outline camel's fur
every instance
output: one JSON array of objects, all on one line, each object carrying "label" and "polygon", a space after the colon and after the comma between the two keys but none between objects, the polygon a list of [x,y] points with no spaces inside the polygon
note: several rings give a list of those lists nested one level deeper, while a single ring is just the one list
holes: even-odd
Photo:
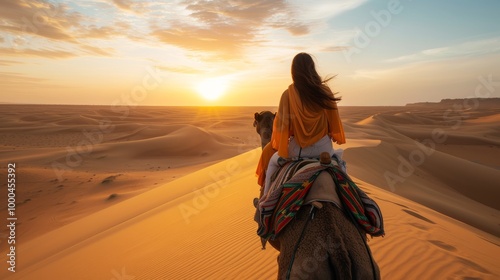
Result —
[{"label": "camel's fur", "polygon": [[[371,257],[364,233],[362,235],[343,209],[334,187],[334,181],[328,173],[323,172],[314,183],[305,199],[305,203],[300,209],[293,220],[280,232],[276,239],[268,241],[273,247],[280,251],[278,258],[278,279],[285,279],[294,255],[295,254],[289,279],[380,279],[380,273],[377,265]],[[314,201],[321,201],[322,208],[315,208],[314,217],[310,219],[310,211],[313,206],[308,203]],[[295,248],[304,228],[306,229],[295,252]],[[270,141],[263,142],[262,147]]]},{"label": "camel's fur", "polygon": [[[363,239],[353,223],[349,219],[344,212],[333,203],[322,203],[323,207],[315,210],[314,218],[308,222],[304,234],[296,251],[289,279],[380,279],[378,265],[374,261],[372,269],[371,254]],[[278,237],[280,244],[280,253],[278,259],[278,279],[285,279],[293,256],[295,247],[307,220],[312,206],[307,205],[301,207],[295,218],[285,227]]]},{"label": "camel's fur", "polygon": [[259,113],[257,111],[254,115],[254,121],[253,126],[256,127],[256,132],[260,135],[261,139],[261,145],[263,149],[265,145],[271,141],[271,138],[273,126],[273,122],[275,117],[275,113],[272,113],[268,111],[264,111]]}]

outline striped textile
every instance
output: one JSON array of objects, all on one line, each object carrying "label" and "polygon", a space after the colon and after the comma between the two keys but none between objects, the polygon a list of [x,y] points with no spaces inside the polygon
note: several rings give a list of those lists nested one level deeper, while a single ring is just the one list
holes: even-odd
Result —
[{"label": "striped textile", "polygon": [[344,207],[347,207],[348,213],[364,232],[374,237],[382,236],[385,234],[384,229],[382,213],[379,207],[373,199],[372,199],[363,191],[337,166],[332,166],[326,169],[327,170],[335,182],[337,191]]},{"label": "striped textile", "polygon": [[338,194],[343,204],[349,215],[353,220],[363,231],[372,236],[383,236],[384,234],[382,214],[377,204],[360,189],[355,184],[342,170],[335,161],[328,165],[321,165],[318,160],[312,159],[306,159],[304,160],[287,162],[276,174],[268,193],[263,195],[259,201],[257,207],[256,219],[259,225],[257,233],[263,240],[274,239],[279,233],[294,217],[302,205],[307,194],[315,180],[322,171],[327,171],[332,177],[336,185]]}]

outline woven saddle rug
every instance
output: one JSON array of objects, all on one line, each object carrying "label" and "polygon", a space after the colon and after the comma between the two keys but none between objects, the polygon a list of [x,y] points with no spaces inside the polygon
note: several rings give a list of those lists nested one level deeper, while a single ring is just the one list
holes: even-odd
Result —
[{"label": "woven saddle rug", "polygon": [[321,172],[325,171],[330,174],[335,184],[337,193],[348,215],[361,230],[373,237],[385,235],[382,214],[375,201],[368,197],[349,177],[339,166],[336,160],[327,165],[322,164],[316,159],[303,159],[296,161],[290,161],[284,164],[275,174],[269,192],[261,197],[258,203],[255,218],[258,224],[257,234],[264,240],[274,239],[280,232],[294,217],[304,202],[304,199],[308,193],[314,182]]}]

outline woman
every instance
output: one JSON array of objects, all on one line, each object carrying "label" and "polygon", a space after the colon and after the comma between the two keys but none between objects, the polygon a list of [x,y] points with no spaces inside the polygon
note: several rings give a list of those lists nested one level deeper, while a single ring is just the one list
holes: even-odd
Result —
[{"label": "woman", "polygon": [[[312,57],[306,53],[299,53],[294,57],[291,68],[291,72],[293,83],[282,94],[277,114],[273,124],[273,131],[270,146],[264,148],[257,170],[260,184],[264,183],[264,195],[270,188],[270,179],[272,175],[279,167],[278,158],[312,158],[319,157],[322,152],[329,152],[332,157],[334,153],[332,141],[341,144],[345,143],[345,137],[343,127],[338,113],[337,102],[341,98],[336,98],[326,83],[332,78],[322,80],[316,70]],[[277,152],[269,152],[271,148]],[[263,177],[265,172],[265,182]]]}]

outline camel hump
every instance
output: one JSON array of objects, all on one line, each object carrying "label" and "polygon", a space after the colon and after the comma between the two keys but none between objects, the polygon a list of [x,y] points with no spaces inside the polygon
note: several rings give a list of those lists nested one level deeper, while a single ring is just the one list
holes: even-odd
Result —
[{"label": "camel hump", "polygon": [[323,165],[329,165],[331,162],[331,157],[329,153],[327,152],[322,152],[320,155],[320,163]]}]

